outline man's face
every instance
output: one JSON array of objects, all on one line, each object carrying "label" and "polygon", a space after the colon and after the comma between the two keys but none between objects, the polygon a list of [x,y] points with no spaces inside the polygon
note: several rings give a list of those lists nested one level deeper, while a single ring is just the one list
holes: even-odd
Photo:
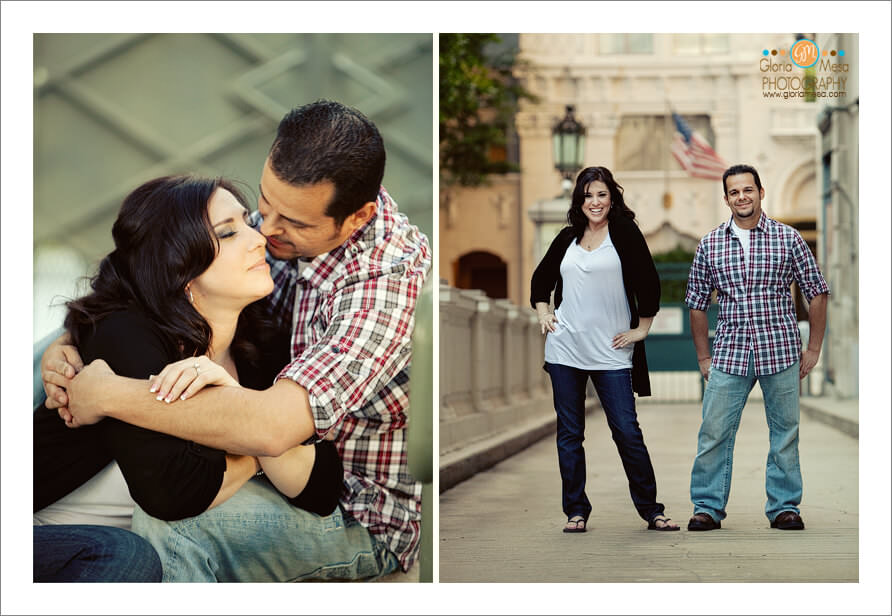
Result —
[{"label": "man's face", "polygon": [[727,189],[724,198],[737,224],[754,224],[761,217],[761,201],[764,197],[764,189],[757,188],[753,174],[749,172],[728,176],[726,180]]},{"label": "man's face", "polygon": [[264,218],[259,231],[267,238],[267,250],[275,259],[288,260],[297,257],[311,258],[330,251],[344,243],[353,231],[348,224],[337,226],[334,218],[326,215],[327,207],[334,197],[335,187],[331,181],[325,180],[312,185],[294,186],[278,178],[273,171],[267,158],[264,166],[260,183],[260,195],[258,199],[258,210]]}]

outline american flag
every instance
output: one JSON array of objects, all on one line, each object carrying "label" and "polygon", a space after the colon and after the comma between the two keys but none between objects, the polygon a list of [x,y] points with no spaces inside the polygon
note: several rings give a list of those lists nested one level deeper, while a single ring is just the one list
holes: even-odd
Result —
[{"label": "american flag", "polygon": [[680,165],[693,177],[714,180],[720,180],[724,172],[729,166],[712,148],[706,140],[698,133],[692,130],[682,117],[673,112],[672,114],[677,130],[671,146],[671,152]]}]

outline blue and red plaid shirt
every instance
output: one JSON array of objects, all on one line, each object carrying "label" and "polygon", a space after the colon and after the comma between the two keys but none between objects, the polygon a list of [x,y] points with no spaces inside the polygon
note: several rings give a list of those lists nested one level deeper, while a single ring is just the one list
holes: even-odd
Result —
[{"label": "blue and red plaid shirt", "polygon": [[[376,216],[338,248],[314,258],[300,271],[296,260],[282,261],[268,258],[276,288],[269,299],[273,316],[292,327],[291,362],[276,378],[290,378],[308,391],[318,439],[333,439],[343,462],[345,487],[340,506],[397,556],[403,569],[408,570],[417,555],[420,531],[421,485],[408,473],[406,427],[409,399],[408,378],[415,305],[432,261],[427,238],[398,211],[396,205],[382,186],[378,196]],[[255,213],[254,223],[259,226],[260,217]]]},{"label": "blue and red plaid shirt", "polygon": [[776,374],[800,360],[802,347],[790,285],[795,280],[809,302],[817,295],[830,291],[806,243],[795,229],[769,218],[763,212],[756,226],[750,232],[750,253],[748,270],[745,265],[742,245],[731,228],[730,220],[707,234],[698,245],[689,276],[685,303],[693,310],[707,310],[712,291],[716,289],[719,308],[718,322],[714,340],[712,366],[722,372],[743,376],[747,375],[749,354],[754,353],[755,375]]}]

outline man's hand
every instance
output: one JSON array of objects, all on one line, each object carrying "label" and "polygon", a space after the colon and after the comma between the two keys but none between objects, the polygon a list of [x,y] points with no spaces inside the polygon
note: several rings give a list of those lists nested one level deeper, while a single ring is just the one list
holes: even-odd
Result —
[{"label": "man's hand", "polygon": [[69,417],[66,421],[66,426],[74,428],[94,424],[103,419],[105,415],[102,411],[101,400],[104,389],[107,384],[107,378],[116,375],[104,360],[98,359],[81,369],[75,378],[71,379],[68,390],[68,411]]},{"label": "man's hand", "polygon": [[83,368],[83,363],[76,348],[70,344],[70,337],[66,333],[51,344],[42,356],[40,366],[44,390],[47,396],[46,405],[48,409],[59,409],[60,416],[65,420],[67,413],[68,397],[66,391],[70,384],[70,380]]},{"label": "man's hand", "polygon": [[709,373],[711,364],[711,357],[707,356],[705,358],[698,360],[699,369],[705,381],[708,381],[709,377]]},{"label": "man's hand", "polygon": [[799,378],[802,379],[815,367],[820,355],[820,350],[815,351],[808,349],[802,352],[800,363]]}]

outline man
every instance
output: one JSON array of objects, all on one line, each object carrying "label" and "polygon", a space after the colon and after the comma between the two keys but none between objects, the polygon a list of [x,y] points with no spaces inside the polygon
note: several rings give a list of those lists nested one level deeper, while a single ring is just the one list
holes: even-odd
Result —
[{"label": "man", "polygon": [[[765,216],[760,205],[765,193],[756,170],[749,165],[734,165],[723,173],[724,199],[731,211],[731,220],[720,225],[701,240],[696,251],[689,278],[686,299],[700,371],[707,383],[703,401],[703,416],[691,481],[691,497],[695,508],[687,530],[706,531],[721,528],[730,491],[734,441],[744,405],[757,379],[763,392],[770,439],[766,473],[766,513],[773,529],[798,530],[805,529],[798,507],[803,493],[798,451],[799,409],[799,380],[808,374],[818,361],[825,329],[828,287],[805,241],[795,230]],[[806,350],[802,349],[790,285],[795,280],[809,302],[809,338]],[[707,309],[714,289],[720,306],[712,358],[709,351]]]},{"label": "man", "polygon": [[73,375],[79,361],[73,348],[57,342],[44,356],[42,367],[48,396],[71,426],[94,423],[107,416],[237,454],[276,456],[301,443],[327,438],[335,441],[345,469],[344,488],[339,509],[323,518],[290,506],[266,480],[250,481],[225,503],[187,521],[167,523],[136,510],[132,526],[155,546],[162,560],[165,581],[285,581],[322,578],[355,579],[378,576],[412,566],[419,544],[421,486],[408,474],[405,437],[411,333],[414,323],[414,308],[432,259],[426,238],[402,216],[381,184],[386,157],[378,128],[357,111],[334,102],[322,101],[294,109],[282,120],[262,172],[256,221],[266,239],[275,290],[268,300],[271,314],[292,329],[291,360],[267,391],[219,387],[207,388],[187,400],[164,405],[148,394],[145,382],[114,376],[102,362],[93,362],[70,380],[58,373]]}]

